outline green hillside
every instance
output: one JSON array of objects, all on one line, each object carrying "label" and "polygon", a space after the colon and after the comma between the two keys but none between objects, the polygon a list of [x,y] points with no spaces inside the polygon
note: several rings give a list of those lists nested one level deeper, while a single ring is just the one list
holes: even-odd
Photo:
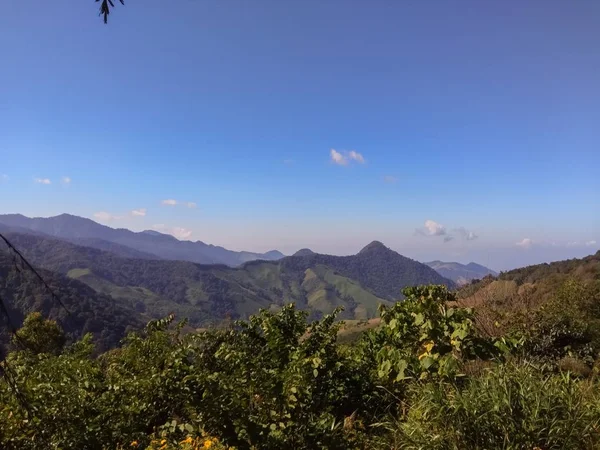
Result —
[{"label": "green hillside", "polygon": [[[122,301],[98,291],[83,283],[46,270],[39,270],[41,275],[60,301],[65,305],[66,309],[61,306],[52,295],[30,271],[26,270],[7,253],[0,251],[0,295],[7,309],[12,325],[17,327],[21,325],[26,315],[33,312],[41,312],[44,316],[58,320],[69,338],[76,339],[89,332],[93,334],[99,350],[105,350],[116,346],[128,331],[138,328],[149,319],[135,310],[130,301]],[[0,330],[0,348],[5,346],[10,340],[10,330],[3,315]],[[85,271],[79,271],[82,277]]]},{"label": "green hillside", "polygon": [[339,317],[343,319],[362,320],[376,317],[378,304],[390,304],[393,298],[400,298],[400,289],[413,284],[444,281],[450,283],[428,267],[404,257],[382,246],[372,246],[355,256],[343,257],[313,254],[306,256],[284,258],[279,261],[253,261],[237,269],[221,265],[203,265],[180,261],[123,258],[112,253],[45,237],[18,233],[8,233],[9,238],[33,264],[64,274],[87,285],[99,293],[104,294],[133,307],[136,312],[156,318],[172,313],[189,319],[191,325],[199,327],[239,318],[247,318],[261,309],[278,310],[284,305],[293,302],[300,308],[308,310],[310,319],[317,319],[339,307],[344,308]]}]

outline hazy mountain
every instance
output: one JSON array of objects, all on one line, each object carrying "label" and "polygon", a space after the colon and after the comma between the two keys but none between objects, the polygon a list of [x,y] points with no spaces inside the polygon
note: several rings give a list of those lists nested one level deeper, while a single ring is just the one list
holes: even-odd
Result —
[{"label": "hazy mountain", "polygon": [[[67,214],[46,218],[29,218],[19,214],[0,215],[0,223],[10,227],[24,229],[92,247],[110,251],[123,256],[147,259],[152,257],[173,260],[182,260],[206,264],[225,264],[231,266],[237,266],[251,260],[273,260],[280,259],[283,255],[279,252],[274,250],[266,253],[240,252],[231,251],[221,247],[207,244],[200,241],[181,241],[170,235],[150,230],[135,232],[125,229],[116,229],[99,224],[89,219]],[[110,242],[132,249],[128,251],[122,247],[110,247],[106,242]],[[133,251],[141,252],[136,255]]]},{"label": "hazy mountain", "polygon": [[315,254],[313,251],[307,248],[303,248],[294,253],[293,256],[307,256]]},{"label": "hazy mountain", "polygon": [[497,276],[496,272],[484,266],[472,262],[466,265],[455,262],[444,262],[437,260],[425,264],[432,268],[444,277],[452,280],[459,285],[464,285],[475,279],[481,279],[488,275]]},{"label": "hazy mountain", "polygon": [[107,251],[77,245],[52,238],[22,233],[8,233],[9,238],[31,262],[45,268],[59,272],[81,281],[99,292],[133,305],[136,311],[155,317],[163,316],[172,311],[179,317],[189,317],[190,323],[196,326],[228,318],[245,318],[263,308],[276,309],[289,302],[294,302],[301,308],[309,310],[313,318],[330,312],[338,305],[346,309],[341,317],[356,319],[376,317],[378,305],[399,298],[401,289],[409,285],[431,283],[454,284],[425,265],[406,258],[378,243],[371,244],[356,255],[342,257],[316,254],[286,257],[278,261],[252,261],[236,269],[222,265],[203,265],[190,262],[124,258]]}]

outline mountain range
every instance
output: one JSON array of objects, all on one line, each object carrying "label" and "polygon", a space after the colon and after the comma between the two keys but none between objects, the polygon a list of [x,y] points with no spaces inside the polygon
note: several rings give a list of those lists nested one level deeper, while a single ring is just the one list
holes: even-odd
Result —
[{"label": "mountain range", "polygon": [[0,223],[16,231],[39,233],[52,237],[70,241],[77,244],[110,251],[121,256],[148,259],[184,260],[204,264],[224,264],[234,267],[252,260],[277,260],[284,256],[281,252],[274,250],[265,253],[241,252],[232,251],[219,246],[210,245],[200,241],[181,241],[170,235],[151,230],[136,232],[125,229],[115,229],[95,222],[89,219],[67,214],[44,218],[31,218],[18,214],[0,215]]},{"label": "mountain range", "polygon": [[496,272],[486,267],[473,262],[471,262],[465,265],[455,262],[444,262],[438,260],[424,263],[435,270],[443,276],[453,281],[458,285],[464,285],[469,283],[473,280],[481,279],[489,275],[495,276],[499,275]]},{"label": "mountain range", "polygon": [[[0,215],[0,231],[34,267],[41,268],[63,296],[72,314],[67,314],[50,301],[33,277],[25,278],[23,267],[0,246],[0,279],[7,279],[3,297],[9,306],[13,320],[18,326],[28,312],[41,310],[51,317],[69,319],[66,329],[76,335],[88,331],[97,333],[102,346],[113,346],[126,328],[173,313],[180,318],[187,318],[192,327],[203,327],[239,318],[247,318],[261,309],[277,310],[287,303],[294,302],[299,308],[307,310],[310,318],[318,318],[340,306],[344,308],[341,318],[362,320],[376,317],[378,304],[389,304],[401,298],[402,287],[419,284],[443,284],[452,288],[456,284],[424,264],[405,257],[374,240],[355,255],[337,256],[316,253],[308,249],[301,250],[292,256],[284,257],[278,252],[263,254],[236,252],[198,242],[184,242],[155,231],[138,233],[102,226],[90,220],[64,214],[46,219],[30,219],[20,215]],[[196,262],[208,259],[207,250],[231,264],[220,263],[202,264]],[[112,331],[106,331],[98,324],[107,320],[114,315]]]}]

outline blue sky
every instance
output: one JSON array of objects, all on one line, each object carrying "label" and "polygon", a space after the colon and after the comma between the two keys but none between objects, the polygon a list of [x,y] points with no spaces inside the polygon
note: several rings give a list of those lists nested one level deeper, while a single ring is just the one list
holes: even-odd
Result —
[{"label": "blue sky", "polygon": [[[418,259],[475,260],[497,269],[593,253],[600,244],[600,26],[600,2],[527,1],[503,2],[301,1],[242,0],[132,1],[117,6],[105,27],[93,2],[19,0],[3,5],[0,27],[2,66],[0,73],[0,211],[46,216],[67,212],[91,218],[112,226],[138,230],[153,228],[234,249],[294,251],[301,247],[337,254],[353,253],[376,238],[402,253]],[[163,205],[164,200],[176,200],[178,205]]]}]

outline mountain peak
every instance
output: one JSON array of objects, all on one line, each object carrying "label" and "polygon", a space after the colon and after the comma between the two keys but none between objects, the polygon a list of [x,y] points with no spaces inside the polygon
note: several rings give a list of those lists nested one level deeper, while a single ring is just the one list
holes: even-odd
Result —
[{"label": "mountain peak", "polygon": [[374,240],[370,243],[361,250],[360,250],[359,254],[367,253],[376,251],[389,250],[384,244],[379,241]]},{"label": "mountain peak", "polygon": [[311,249],[306,248],[302,248],[292,255],[295,256],[307,256],[315,254]]}]

